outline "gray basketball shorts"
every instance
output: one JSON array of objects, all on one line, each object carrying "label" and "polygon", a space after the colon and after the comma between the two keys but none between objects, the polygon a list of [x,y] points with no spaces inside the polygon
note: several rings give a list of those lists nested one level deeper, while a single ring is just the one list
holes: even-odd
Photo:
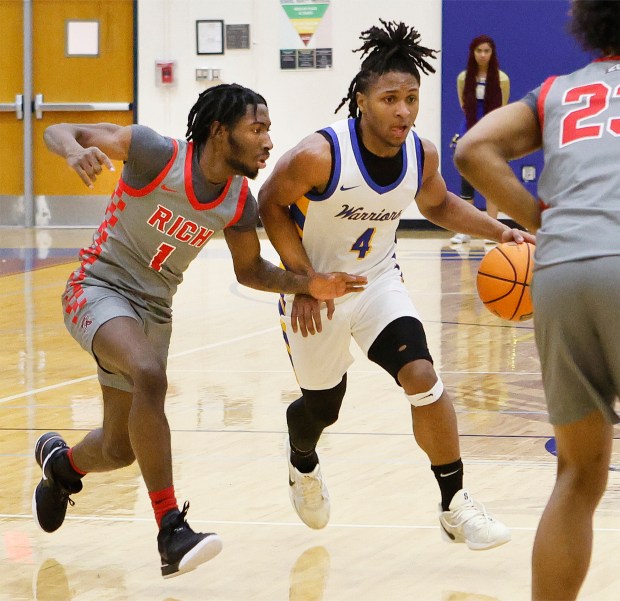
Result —
[{"label": "gray basketball shorts", "polygon": [[299,331],[295,334],[292,330],[290,314],[293,304],[294,295],[286,295],[285,300],[284,313],[281,317],[281,325],[289,354],[299,386],[308,390],[322,390],[336,387],[355,359],[349,350],[352,337],[365,355],[379,335],[389,324],[401,317],[410,316],[420,320],[418,312],[413,304],[397,270],[392,270],[370,283],[362,292],[349,294],[341,301],[336,303],[335,311],[331,320],[327,319],[325,306],[321,308],[322,332],[304,338]]},{"label": "gray basketball shorts", "polygon": [[77,301],[69,284],[62,297],[62,302],[65,326],[72,336],[97,362],[97,371],[100,384],[129,392],[133,391],[133,386],[127,378],[120,374],[109,372],[101,367],[92,349],[93,339],[98,329],[109,320],[118,317],[130,317],[141,325],[145,334],[160,357],[164,365],[166,365],[172,327],[170,319],[162,316],[139,305],[127,297],[112,289],[100,286],[86,285],[81,287],[81,293]]},{"label": "gray basketball shorts", "polygon": [[582,419],[595,409],[600,410],[611,423],[619,423],[620,419],[614,410],[615,400],[620,393],[620,282],[620,255],[570,262],[542,268],[534,272],[532,288],[535,336],[541,362],[543,382],[550,422],[558,426]]}]

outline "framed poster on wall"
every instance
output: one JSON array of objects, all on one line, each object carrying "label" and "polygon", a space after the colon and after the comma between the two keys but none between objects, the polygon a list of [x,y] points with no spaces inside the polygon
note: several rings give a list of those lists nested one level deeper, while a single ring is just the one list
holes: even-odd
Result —
[{"label": "framed poster on wall", "polygon": [[198,55],[203,55],[224,54],[224,20],[198,20],[196,23],[196,51]]}]

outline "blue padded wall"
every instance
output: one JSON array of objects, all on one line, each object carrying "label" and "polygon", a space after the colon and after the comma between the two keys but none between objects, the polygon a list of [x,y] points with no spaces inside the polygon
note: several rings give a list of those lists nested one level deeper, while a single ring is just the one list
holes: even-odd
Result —
[{"label": "blue padded wall", "polygon": [[[442,132],[441,141],[442,161],[441,170],[450,190],[458,194],[460,189],[460,178],[452,162],[452,156],[449,146],[452,136],[459,128],[463,114],[459,106],[456,89],[456,79],[459,72],[465,69],[470,41],[483,33],[495,39],[500,67],[511,78],[511,101],[517,100],[544,81],[549,75],[566,73],[586,64],[592,58],[581,50],[567,30],[569,2],[564,0],[443,0],[442,50]],[[534,165],[538,176],[543,164],[541,151],[510,163],[520,178],[522,165]],[[526,184],[532,193],[536,196],[536,182]],[[476,205],[483,208],[484,200],[476,193]]]}]

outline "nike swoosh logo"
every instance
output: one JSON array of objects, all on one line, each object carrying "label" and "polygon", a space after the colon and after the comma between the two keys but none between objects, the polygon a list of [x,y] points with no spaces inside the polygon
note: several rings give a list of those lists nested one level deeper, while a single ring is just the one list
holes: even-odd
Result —
[{"label": "nike swoosh logo", "polygon": [[161,188],[162,190],[175,193],[178,191],[173,189],[172,189],[166,186],[167,185],[162,185]]},{"label": "nike swoosh logo", "polygon": [[[56,447],[50,451],[43,462],[42,467],[41,465],[42,473],[42,477],[43,481],[48,479],[46,475],[45,474],[45,468],[50,459],[52,458],[54,454],[60,451],[62,447]],[[46,445],[48,441],[46,441]]]},{"label": "nike swoosh logo", "polygon": [[460,468],[452,472],[446,474],[442,473],[441,472],[440,477],[445,478],[458,473],[460,470]]},{"label": "nike swoosh logo", "polygon": [[343,191],[347,191],[356,188],[361,186],[359,185],[354,186],[346,187],[343,185],[341,185],[340,190]]}]

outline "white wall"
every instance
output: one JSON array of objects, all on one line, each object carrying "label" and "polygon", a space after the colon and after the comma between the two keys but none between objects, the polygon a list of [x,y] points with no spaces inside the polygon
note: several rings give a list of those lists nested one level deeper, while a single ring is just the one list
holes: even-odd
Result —
[{"label": "white wall", "polygon": [[[195,68],[220,68],[222,73],[221,80],[226,83],[238,83],[254,89],[266,98],[270,110],[274,148],[268,166],[250,186],[255,194],[279,156],[307,134],[347,115],[346,105],[334,116],[335,108],[346,95],[350,82],[360,68],[360,54],[351,51],[360,46],[359,32],[379,23],[379,19],[401,21],[414,26],[420,32],[423,45],[437,49],[441,47],[441,0],[331,0],[330,6],[332,25],[333,68],[329,70],[284,71],[280,69],[279,58],[282,8],[279,0],[138,0],[138,121],[168,135],[181,138],[185,134],[187,113],[206,84],[195,81]],[[222,19],[227,24],[250,24],[251,50],[226,50],[224,55],[196,55],[195,20]],[[434,63],[437,72],[429,76],[422,75],[421,109],[416,124],[416,132],[438,145],[440,140],[441,53]],[[177,61],[178,84],[172,88],[155,87],[155,60],[168,59]],[[412,219],[420,218],[419,212],[413,206],[403,217]]]}]

